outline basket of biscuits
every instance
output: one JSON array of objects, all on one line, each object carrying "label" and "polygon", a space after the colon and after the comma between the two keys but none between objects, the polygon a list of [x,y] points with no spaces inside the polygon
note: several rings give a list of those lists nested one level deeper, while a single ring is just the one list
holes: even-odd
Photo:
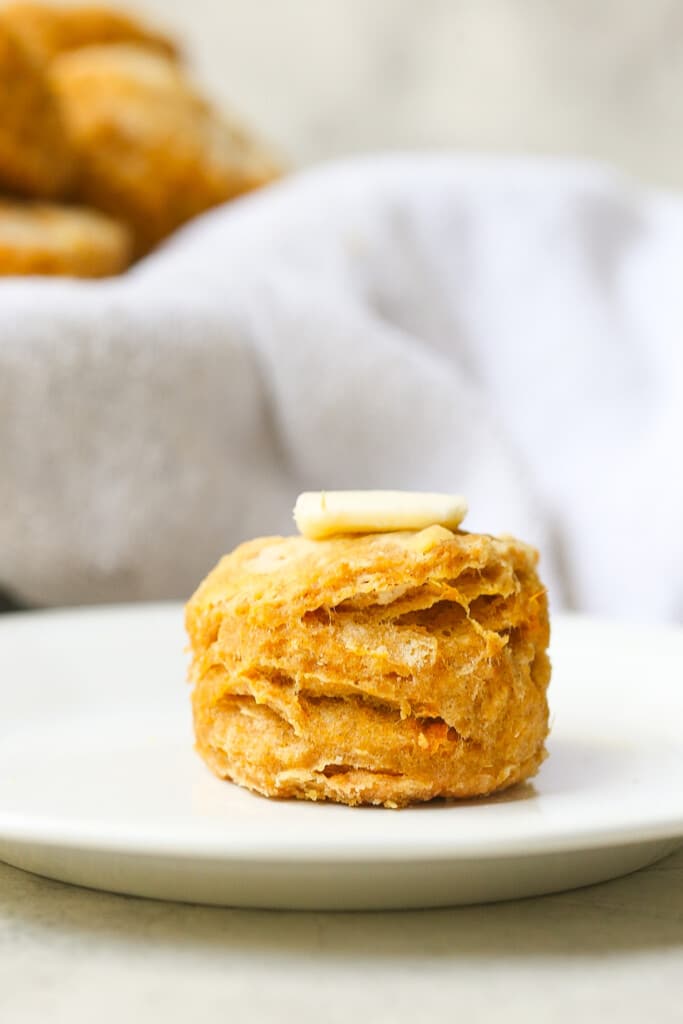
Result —
[{"label": "basket of biscuits", "polygon": [[0,275],[56,275],[102,277],[118,274],[194,216],[276,179],[281,174],[277,159],[237,119],[217,110],[195,86],[186,70],[180,48],[174,40],[113,9],[90,7],[61,7],[15,2],[0,9]]}]

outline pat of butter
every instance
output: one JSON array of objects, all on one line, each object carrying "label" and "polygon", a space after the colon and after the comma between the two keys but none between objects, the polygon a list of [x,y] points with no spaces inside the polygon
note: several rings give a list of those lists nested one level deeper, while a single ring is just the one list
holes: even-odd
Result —
[{"label": "pat of butter", "polygon": [[435,525],[453,529],[458,527],[466,515],[467,507],[465,499],[460,496],[447,494],[397,491],[324,491],[303,493],[298,497],[294,510],[294,519],[301,534],[310,539],[317,540],[337,534],[361,534],[423,529]]}]

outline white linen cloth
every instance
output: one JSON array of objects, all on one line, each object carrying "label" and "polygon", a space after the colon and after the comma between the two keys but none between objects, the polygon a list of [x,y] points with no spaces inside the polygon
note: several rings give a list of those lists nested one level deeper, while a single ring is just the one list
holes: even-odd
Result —
[{"label": "white linen cloth", "polygon": [[221,553],[248,536],[292,530],[291,507],[300,489],[391,487],[462,492],[470,501],[467,529],[514,533],[538,545],[554,604],[636,619],[683,620],[683,200],[638,189],[603,167],[555,161],[466,158],[447,155],[365,158],[308,171],[200,218],[123,277],[103,282],[7,279],[0,281],[0,585],[28,603],[49,604],[186,596]]}]

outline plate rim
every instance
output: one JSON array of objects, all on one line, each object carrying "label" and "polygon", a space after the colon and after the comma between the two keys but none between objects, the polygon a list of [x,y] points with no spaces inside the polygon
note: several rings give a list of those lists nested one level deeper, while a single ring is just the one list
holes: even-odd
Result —
[{"label": "plate rim", "polygon": [[557,832],[524,838],[520,837],[494,843],[481,841],[450,843],[442,838],[432,841],[402,839],[399,846],[372,846],[365,837],[328,845],[322,840],[307,841],[264,846],[256,837],[246,841],[227,842],[223,836],[199,835],[194,842],[184,838],[151,835],[145,842],[145,831],[138,830],[136,837],[117,835],[102,828],[90,830],[61,823],[51,839],[44,836],[51,819],[40,819],[40,824],[0,815],[0,851],[4,842],[51,848],[70,848],[139,857],[157,857],[241,863],[247,861],[265,864],[286,863],[377,863],[407,861],[466,861],[474,859],[492,861],[514,857],[557,854],[627,846],[678,839],[683,843],[683,816],[666,818],[645,827],[624,826],[603,830],[575,830],[569,833]]}]

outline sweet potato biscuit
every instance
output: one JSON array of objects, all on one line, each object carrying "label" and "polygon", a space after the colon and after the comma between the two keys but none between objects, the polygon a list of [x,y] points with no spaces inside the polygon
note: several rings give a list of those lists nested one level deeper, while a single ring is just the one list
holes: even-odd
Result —
[{"label": "sweet potato biscuit", "polygon": [[467,797],[491,793],[534,775],[544,757],[548,722],[546,691],[551,668],[546,654],[549,634],[546,593],[536,573],[537,552],[516,540],[451,531],[437,526],[418,532],[380,534],[312,541],[302,537],[257,539],[240,546],[217,565],[187,604],[186,621],[192,652],[193,710],[198,751],[215,773],[265,795],[399,806],[436,797]]},{"label": "sweet potato biscuit", "polygon": [[14,202],[0,200],[0,275],[63,275],[85,277],[100,277],[120,273],[130,262],[132,248],[130,234],[126,227],[95,211],[42,203]]},{"label": "sweet potato biscuit", "polygon": [[12,3],[2,9],[2,15],[13,30],[42,62],[48,61],[60,53],[90,45],[127,42],[138,44],[172,57],[178,57],[178,49],[174,41],[138,22],[121,12],[98,6],[60,7],[37,3]]},{"label": "sweet potato biscuit", "polygon": [[93,46],[60,56],[52,65],[52,80],[62,102],[79,157],[79,196],[87,203],[124,220],[133,228],[138,253],[145,252],[185,221],[211,207],[267,182],[276,175],[276,166],[246,132],[222,119],[197,95],[173,61],[136,46]]},{"label": "sweet potato biscuit", "polygon": [[58,101],[52,91],[42,69],[22,43],[7,26],[0,15],[0,190],[38,197],[54,197],[63,193],[69,184],[73,162],[73,154],[61,114]]}]

